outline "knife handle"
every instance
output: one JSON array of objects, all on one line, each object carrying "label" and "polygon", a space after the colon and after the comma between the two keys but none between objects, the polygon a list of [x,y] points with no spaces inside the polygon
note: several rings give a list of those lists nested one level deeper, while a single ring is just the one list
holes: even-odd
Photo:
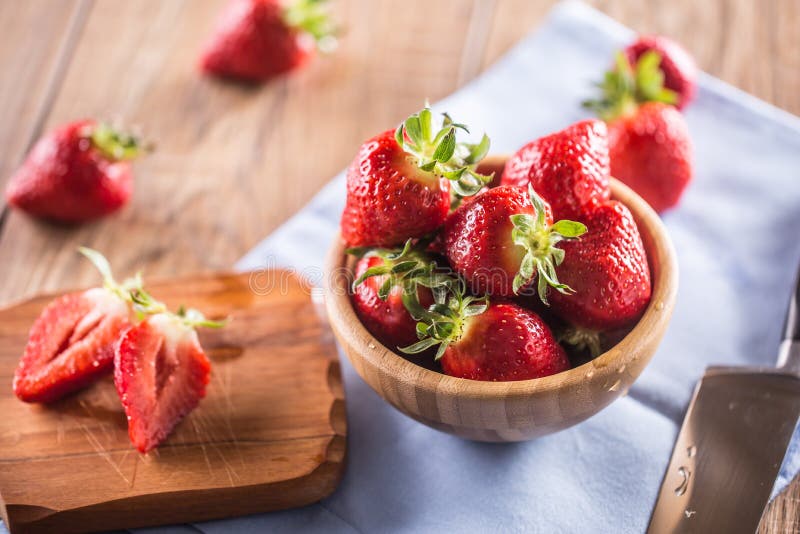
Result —
[{"label": "knife handle", "polygon": [[790,300],[785,323],[782,341],[780,347],[778,358],[778,367],[785,370],[800,373],[800,271],[798,271],[794,289]]}]

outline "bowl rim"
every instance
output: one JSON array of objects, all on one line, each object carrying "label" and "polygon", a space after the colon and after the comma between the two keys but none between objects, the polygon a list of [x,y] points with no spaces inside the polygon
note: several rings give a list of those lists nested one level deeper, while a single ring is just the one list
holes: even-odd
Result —
[{"label": "bowl rim", "polygon": [[[324,282],[325,301],[332,327],[365,360],[385,374],[399,378],[404,377],[416,387],[437,394],[484,399],[547,394],[579,383],[590,377],[607,380],[611,375],[619,375],[627,362],[637,358],[635,347],[642,345],[657,346],[670,319],[677,295],[678,277],[677,256],[671,240],[660,218],[644,199],[620,181],[610,178],[611,198],[625,204],[634,216],[647,252],[653,287],[650,301],[642,316],[636,324],[618,343],[588,362],[553,375],[539,378],[515,381],[480,381],[450,376],[421,366],[400,356],[384,345],[366,329],[356,315],[351,303],[349,287],[343,287],[349,277],[331,276],[334,271],[344,269],[351,274],[356,260],[345,253],[345,245],[338,232],[326,258]],[[509,155],[500,154],[488,156],[481,165],[504,165]]]}]

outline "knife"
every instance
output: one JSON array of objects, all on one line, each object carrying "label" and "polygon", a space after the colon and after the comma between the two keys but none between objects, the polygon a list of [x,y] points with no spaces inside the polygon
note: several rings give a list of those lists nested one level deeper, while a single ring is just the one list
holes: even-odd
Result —
[{"label": "knife", "polygon": [[800,271],[790,302],[776,368],[709,367],[696,388],[674,448],[649,524],[647,533],[753,533],[757,529],[800,414]]}]

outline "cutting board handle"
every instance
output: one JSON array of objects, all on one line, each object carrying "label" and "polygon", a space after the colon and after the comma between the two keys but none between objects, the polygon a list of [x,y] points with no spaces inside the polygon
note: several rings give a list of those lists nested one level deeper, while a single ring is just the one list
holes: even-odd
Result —
[{"label": "cutting board handle", "polygon": [[794,290],[791,296],[785,322],[783,336],[778,358],[778,367],[796,373],[800,373],[800,269],[795,282]]}]

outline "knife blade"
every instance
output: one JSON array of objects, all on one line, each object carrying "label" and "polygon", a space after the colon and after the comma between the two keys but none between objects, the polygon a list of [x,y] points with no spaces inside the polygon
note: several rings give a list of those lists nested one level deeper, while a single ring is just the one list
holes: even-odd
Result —
[{"label": "knife blade", "polygon": [[754,533],[758,527],[800,413],[800,271],[789,306],[776,368],[709,367],[696,387],[673,450],[649,524],[647,533]]}]

